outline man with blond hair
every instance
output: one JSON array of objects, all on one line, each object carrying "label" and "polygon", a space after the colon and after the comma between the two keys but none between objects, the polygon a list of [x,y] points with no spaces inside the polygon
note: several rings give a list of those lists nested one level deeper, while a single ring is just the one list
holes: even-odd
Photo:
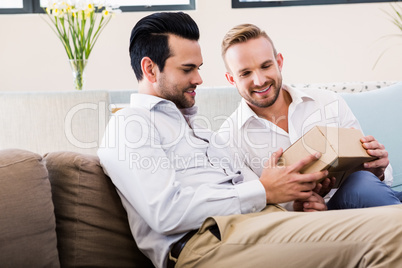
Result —
[{"label": "man with blond hair", "polygon": [[[223,124],[220,130],[220,136],[234,151],[237,157],[240,157],[247,167],[260,176],[263,169],[263,159],[276,152],[281,154],[282,150],[286,149],[316,125],[360,129],[360,125],[350,109],[340,95],[329,91],[313,89],[302,90],[288,86],[282,83],[283,55],[277,51],[271,39],[266,32],[252,24],[242,24],[231,29],[225,36],[222,43],[222,55],[227,69],[226,78],[231,84],[236,86],[243,99],[238,108]],[[394,191],[389,186],[392,182],[392,173],[389,165],[388,154],[383,145],[371,136],[365,136],[361,141],[368,154],[375,156],[377,160],[365,163],[361,170],[353,173],[346,179],[327,204],[328,209],[340,209],[369,207],[401,204],[402,194]],[[287,209],[309,211],[326,209],[319,194],[324,195],[333,186],[334,178],[327,178],[319,187],[312,196],[304,200],[290,200],[296,202],[283,204]],[[272,177],[271,190],[277,193],[292,193],[292,188],[283,183],[280,184]]]}]

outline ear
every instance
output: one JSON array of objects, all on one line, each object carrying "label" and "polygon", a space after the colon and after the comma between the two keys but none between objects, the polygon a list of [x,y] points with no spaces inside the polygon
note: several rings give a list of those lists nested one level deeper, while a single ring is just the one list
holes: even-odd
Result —
[{"label": "ear", "polygon": [[283,64],[284,58],[283,60],[283,55],[280,53],[278,53],[276,57],[276,60],[280,71],[282,71]]},{"label": "ear", "polygon": [[141,68],[143,73],[143,77],[152,83],[156,82],[156,72],[155,68],[157,68],[157,65],[148,57],[144,57],[141,61]]},{"label": "ear", "polygon": [[236,84],[234,80],[233,75],[232,75],[228,72],[226,72],[225,75],[226,78],[229,83],[236,86]]}]

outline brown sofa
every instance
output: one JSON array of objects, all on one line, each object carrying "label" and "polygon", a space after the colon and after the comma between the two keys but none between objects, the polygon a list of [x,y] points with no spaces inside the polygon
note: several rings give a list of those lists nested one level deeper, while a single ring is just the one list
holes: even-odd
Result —
[{"label": "brown sofa", "polygon": [[28,151],[16,149],[0,150],[0,263],[2,267],[153,267],[152,263],[139,251],[129,229],[126,213],[121,203],[115,188],[100,166],[99,160],[96,156],[70,152],[54,152],[42,156]]}]

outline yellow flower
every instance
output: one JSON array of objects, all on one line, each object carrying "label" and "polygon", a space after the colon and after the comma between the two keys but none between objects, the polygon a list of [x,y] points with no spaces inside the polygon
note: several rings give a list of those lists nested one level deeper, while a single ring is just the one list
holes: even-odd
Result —
[{"label": "yellow flower", "polygon": [[62,10],[61,10],[57,8],[56,8],[54,9],[53,10],[53,14],[52,12],[53,16],[59,17],[63,15]]},{"label": "yellow flower", "polygon": [[102,14],[105,18],[106,17],[110,15],[110,12],[106,9],[105,8],[102,12]]}]

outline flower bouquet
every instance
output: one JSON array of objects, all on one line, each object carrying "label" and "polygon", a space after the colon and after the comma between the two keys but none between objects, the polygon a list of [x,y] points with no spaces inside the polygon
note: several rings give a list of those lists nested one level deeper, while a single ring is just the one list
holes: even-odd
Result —
[{"label": "flower bouquet", "polygon": [[65,50],[70,61],[71,67],[73,71],[75,89],[82,90],[83,86],[83,75],[86,64],[92,50],[100,34],[104,28],[109,22],[113,15],[121,12],[121,10],[106,4],[101,4],[92,0],[49,0],[47,6],[45,4],[46,12],[51,22],[49,24],[62,43]]}]

